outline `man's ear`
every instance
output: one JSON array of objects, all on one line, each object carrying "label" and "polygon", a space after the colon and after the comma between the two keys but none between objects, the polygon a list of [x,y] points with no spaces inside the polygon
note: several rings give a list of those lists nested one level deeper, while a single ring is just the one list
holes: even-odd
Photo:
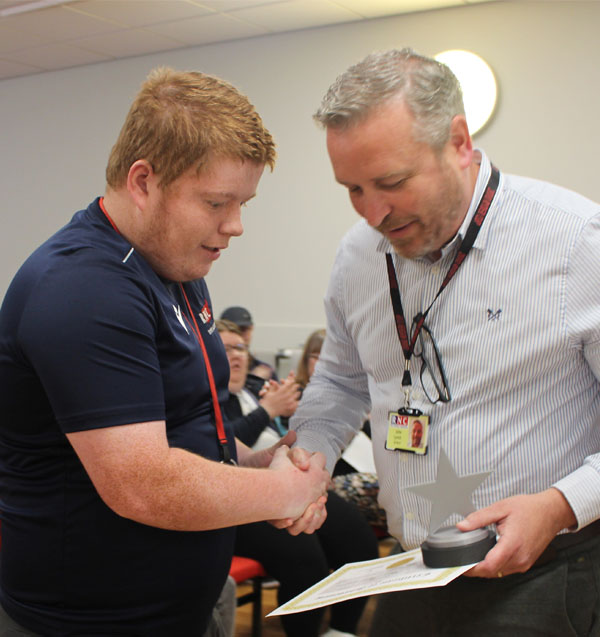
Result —
[{"label": "man's ear", "polygon": [[471,164],[473,153],[472,143],[465,116],[461,115],[456,115],[451,122],[449,145],[457,157],[458,162],[461,169],[465,169]]},{"label": "man's ear", "polygon": [[146,160],[141,159],[134,162],[130,167],[127,178],[127,189],[137,208],[144,210],[151,190],[156,179],[151,164]]}]

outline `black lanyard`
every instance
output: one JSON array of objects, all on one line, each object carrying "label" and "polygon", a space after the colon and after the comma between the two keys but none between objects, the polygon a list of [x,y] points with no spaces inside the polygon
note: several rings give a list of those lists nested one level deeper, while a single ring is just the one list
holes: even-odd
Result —
[{"label": "black lanyard", "polygon": [[490,177],[485,190],[458,250],[457,254],[432,302],[424,312],[417,313],[413,319],[414,330],[409,341],[409,335],[402,306],[397,279],[391,252],[386,254],[387,267],[392,305],[397,333],[401,344],[405,360],[405,369],[402,381],[404,387],[412,384],[409,368],[409,364],[419,334],[427,316],[433,305],[455,274],[472,248],[498,188],[500,173],[492,164]]}]

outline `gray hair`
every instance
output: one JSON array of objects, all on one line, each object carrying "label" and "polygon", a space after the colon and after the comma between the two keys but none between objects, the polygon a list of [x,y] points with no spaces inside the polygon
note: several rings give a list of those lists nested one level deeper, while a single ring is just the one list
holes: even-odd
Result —
[{"label": "gray hair", "polygon": [[418,54],[408,47],[401,50],[395,49],[369,55],[340,75],[329,89],[313,118],[323,126],[341,129],[352,125],[365,117],[375,107],[396,97],[401,97],[415,118],[414,134],[417,141],[425,142],[435,149],[441,149],[449,139],[450,125],[455,116],[465,114],[460,84],[455,76],[447,66],[433,59]]}]

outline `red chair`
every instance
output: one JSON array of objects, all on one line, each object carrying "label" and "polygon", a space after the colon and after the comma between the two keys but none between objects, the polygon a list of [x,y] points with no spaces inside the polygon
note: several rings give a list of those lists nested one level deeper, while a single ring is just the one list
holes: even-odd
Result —
[{"label": "red chair", "polygon": [[260,637],[262,625],[262,583],[267,575],[262,565],[258,561],[248,558],[238,556],[234,556],[232,562],[229,573],[238,584],[246,581],[250,581],[252,585],[252,591],[248,593],[238,596],[237,601],[238,607],[249,602],[253,603],[252,612],[252,637]]}]

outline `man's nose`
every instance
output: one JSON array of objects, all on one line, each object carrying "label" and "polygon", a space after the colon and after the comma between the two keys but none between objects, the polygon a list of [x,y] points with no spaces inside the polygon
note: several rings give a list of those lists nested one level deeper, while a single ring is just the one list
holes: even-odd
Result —
[{"label": "man's nose", "polygon": [[391,211],[392,208],[385,198],[375,194],[369,196],[365,196],[362,203],[362,210],[359,210],[359,214],[367,221],[369,225],[375,228],[379,227],[383,221]]},{"label": "man's nose", "polygon": [[221,226],[221,233],[230,236],[241,236],[243,233],[243,226],[241,218],[241,207],[238,207],[234,210],[233,210],[223,222]]}]

